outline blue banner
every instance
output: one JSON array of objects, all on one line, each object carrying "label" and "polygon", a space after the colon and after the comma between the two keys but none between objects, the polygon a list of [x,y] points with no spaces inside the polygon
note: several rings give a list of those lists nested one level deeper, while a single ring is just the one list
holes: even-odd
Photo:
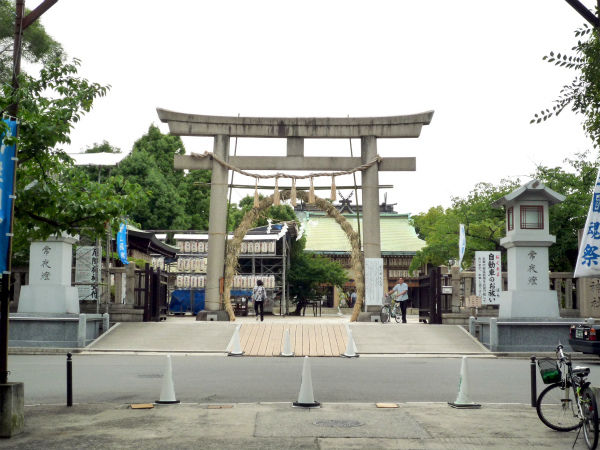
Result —
[{"label": "blue banner", "polygon": [[124,265],[128,265],[127,254],[127,230],[126,223],[121,223],[117,237],[117,242],[118,254],[121,261]]},{"label": "blue banner", "polygon": [[14,178],[15,152],[16,150],[14,145],[5,145],[4,141],[6,137],[16,136],[17,132],[17,122],[12,120],[2,119],[4,123],[8,125],[9,129],[8,133],[1,133],[0,140],[0,274],[6,272],[8,265],[8,251],[12,209]]}]

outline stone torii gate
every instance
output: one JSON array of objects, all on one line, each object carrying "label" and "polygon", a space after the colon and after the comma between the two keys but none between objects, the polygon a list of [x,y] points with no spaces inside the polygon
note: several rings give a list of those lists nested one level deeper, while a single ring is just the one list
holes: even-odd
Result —
[{"label": "stone torii gate", "polygon": [[[213,154],[233,167],[244,170],[283,171],[343,171],[350,170],[367,163],[377,157],[377,138],[418,138],[423,125],[430,124],[434,111],[402,116],[349,118],[283,118],[229,117],[186,114],[157,108],[158,116],[163,123],[167,123],[171,134],[179,136],[214,136]],[[198,158],[186,155],[175,155],[174,169],[201,170],[212,170],[209,225],[209,242],[205,308],[209,311],[218,311],[220,307],[220,280],[223,276],[226,239],[228,169],[211,158]],[[363,218],[363,246],[365,258],[380,258],[379,171],[416,171],[416,157],[381,158],[380,162],[369,167],[362,172]],[[257,156],[230,156],[230,137],[287,138],[287,157]],[[304,139],[348,139],[361,138],[361,157],[304,157]]]}]

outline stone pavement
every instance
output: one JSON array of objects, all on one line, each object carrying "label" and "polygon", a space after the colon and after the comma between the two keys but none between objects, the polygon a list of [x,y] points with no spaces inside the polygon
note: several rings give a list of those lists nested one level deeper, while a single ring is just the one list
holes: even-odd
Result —
[{"label": "stone pavement", "polygon": [[238,317],[235,322],[216,322],[196,321],[193,316],[169,317],[167,321],[144,323],[122,323],[115,326],[84,350],[88,352],[159,352],[182,353],[225,353],[231,350],[235,330],[239,330],[241,348],[248,356],[277,356],[283,351],[285,330],[289,330],[292,350],[297,356],[337,356],[347,350],[348,330],[352,331],[356,352],[362,355],[449,355],[492,356],[490,352],[462,327],[455,325],[427,325],[419,322],[416,315],[408,316],[408,324],[388,323],[350,322],[350,315],[294,316],[265,316],[264,322],[257,322],[253,316]]},{"label": "stone pavement", "polygon": [[[318,409],[294,408],[291,403],[257,403],[253,404],[218,405],[198,404],[157,405],[152,409],[132,409],[128,404],[76,404],[72,407],[47,405],[26,406],[25,433],[0,441],[0,449],[22,450],[43,449],[47,450],[126,449],[162,450],[167,449],[310,449],[321,450],[354,449],[407,449],[430,450],[448,449],[465,450],[485,449],[510,450],[530,448],[549,449],[570,449],[576,439],[576,432],[560,433],[547,428],[538,418],[535,409],[523,404],[483,404],[481,409],[456,410],[444,403],[400,403],[396,409],[380,409],[374,404],[324,404]],[[574,448],[585,449],[585,443],[581,434]]]}]

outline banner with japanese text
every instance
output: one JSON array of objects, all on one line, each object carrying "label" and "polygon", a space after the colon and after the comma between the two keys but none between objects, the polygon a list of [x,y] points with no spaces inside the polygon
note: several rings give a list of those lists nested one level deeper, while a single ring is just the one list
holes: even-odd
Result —
[{"label": "banner with japanese text", "polygon": [[466,241],[464,224],[460,224],[459,248],[459,271],[462,271],[462,262],[466,248]]},{"label": "banner with japanese text", "polygon": [[127,230],[126,223],[121,223],[120,226],[119,231],[117,234],[117,249],[119,257],[121,261],[124,265],[128,265],[127,254]]},{"label": "banner with japanese text", "polygon": [[501,251],[477,251],[475,254],[476,276],[476,296],[481,297],[482,305],[487,305],[498,304],[500,299],[500,293],[502,289],[501,256]]},{"label": "banner with japanese text", "polygon": [[574,277],[587,277],[600,278],[600,267],[599,263],[600,255],[599,251],[600,241],[600,172],[599,170],[594,188],[586,222],[583,233],[574,273]]},{"label": "banner with japanese text", "polygon": [[0,136],[0,273],[4,273],[7,269],[8,265],[8,252],[11,217],[13,194],[14,175],[15,153],[16,150],[14,145],[5,145],[5,137],[16,136],[17,130],[17,121],[3,119],[3,121],[9,128],[10,130]]}]

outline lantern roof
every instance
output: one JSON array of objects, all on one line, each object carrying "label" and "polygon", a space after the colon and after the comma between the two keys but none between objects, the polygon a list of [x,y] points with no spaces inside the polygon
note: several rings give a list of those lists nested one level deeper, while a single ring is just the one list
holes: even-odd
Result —
[{"label": "lantern roof", "polygon": [[541,200],[548,201],[549,207],[563,202],[567,198],[563,195],[558,193],[544,185],[540,180],[532,180],[503,197],[493,202],[491,206],[498,209],[504,206],[508,206],[513,204],[517,201],[530,200]]}]

